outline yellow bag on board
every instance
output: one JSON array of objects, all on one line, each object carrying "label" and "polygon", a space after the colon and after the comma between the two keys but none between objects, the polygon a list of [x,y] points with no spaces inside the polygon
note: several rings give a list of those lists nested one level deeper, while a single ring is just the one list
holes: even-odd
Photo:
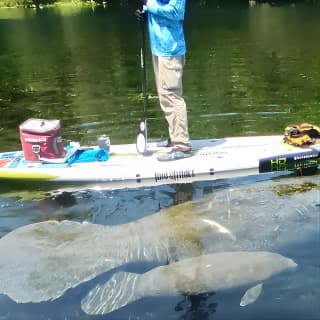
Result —
[{"label": "yellow bag on board", "polygon": [[302,123],[301,125],[295,125],[287,126],[285,129],[284,138],[284,142],[295,146],[300,146],[309,145],[313,144],[320,143],[320,128],[314,125],[306,123]]}]

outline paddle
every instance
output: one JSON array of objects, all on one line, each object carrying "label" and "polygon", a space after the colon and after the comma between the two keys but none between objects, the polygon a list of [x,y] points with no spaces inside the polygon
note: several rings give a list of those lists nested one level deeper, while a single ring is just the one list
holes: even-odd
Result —
[{"label": "paddle", "polygon": [[147,131],[146,108],[147,104],[146,83],[146,51],[145,28],[145,18],[141,15],[145,14],[142,7],[140,20],[139,21],[141,28],[141,39],[142,37],[140,54],[141,62],[141,72],[142,86],[143,108],[142,119],[139,124],[139,131],[136,140],[136,147],[137,151],[141,154],[145,153],[147,146]]}]

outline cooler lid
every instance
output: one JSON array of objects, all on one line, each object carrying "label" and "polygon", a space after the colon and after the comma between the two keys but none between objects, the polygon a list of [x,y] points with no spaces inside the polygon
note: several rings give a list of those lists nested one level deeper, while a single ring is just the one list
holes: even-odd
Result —
[{"label": "cooler lid", "polygon": [[20,130],[24,130],[29,131],[42,133],[54,130],[60,129],[60,122],[59,120],[55,120],[39,119],[32,118],[27,120],[20,125]]}]

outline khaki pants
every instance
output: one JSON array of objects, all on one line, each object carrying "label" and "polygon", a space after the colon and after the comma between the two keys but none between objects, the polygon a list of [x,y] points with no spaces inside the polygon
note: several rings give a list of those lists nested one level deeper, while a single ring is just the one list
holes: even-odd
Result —
[{"label": "khaki pants", "polygon": [[186,105],[183,97],[182,96],[182,83],[183,69],[185,61],[185,56],[168,57],[153,56],[153,65],[157,89],[161,107],[168,123],[169,131],[169,135],[174,147],[184,151],[190,150],[191,148],[189,141],[187,114]]}]

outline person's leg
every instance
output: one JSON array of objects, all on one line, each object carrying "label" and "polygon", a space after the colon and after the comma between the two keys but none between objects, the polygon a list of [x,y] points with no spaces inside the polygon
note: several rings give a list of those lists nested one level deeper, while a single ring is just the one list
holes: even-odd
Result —
[{"label": "person's leg", "polygon": [[[153,54],[152,58],[154,74],[156,87],[158,96],[160,96],[159,93],[159,86],[158,88],[159,79],[158,81],[159,75],[158,58],[158,56],[154,56]],[[159,142],[157,145],[159,147],[163,147],[161,148],[167,147],[171,147],[172,145],[170,135],[170,131],[169,134],[169,138],[164,141]],[[168,130],[169,132],[169,128],[168,126]]]},{"label": "person's leg", "polygon": [[157,73],[156,80],[160,104],[168,124],[170,137],[174,147],[183,151],[187,151],[191,149],[189,141],[188,126],[186,106],[185,102],[182,96],[182,81],[184,61],[184,56],[180,56],[178,57],[157,57],[156,69],[155,74]]}]

